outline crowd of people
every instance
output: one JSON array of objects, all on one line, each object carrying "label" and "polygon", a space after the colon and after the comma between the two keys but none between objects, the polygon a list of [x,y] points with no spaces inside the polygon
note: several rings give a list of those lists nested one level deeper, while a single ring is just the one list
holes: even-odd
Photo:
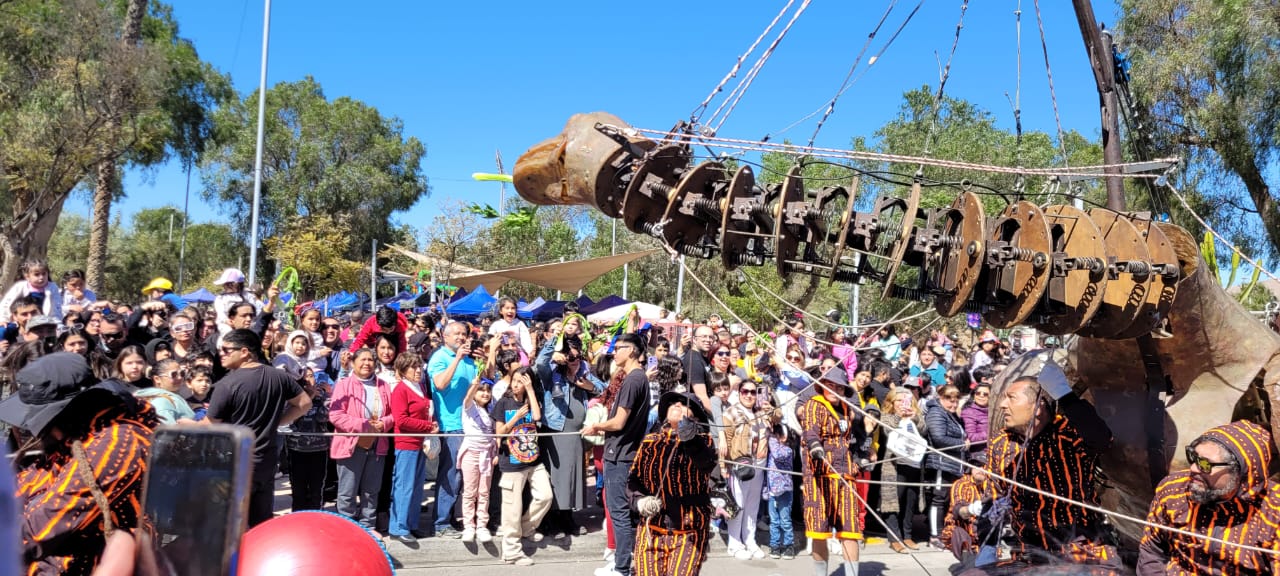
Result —
[{"label": "crowd of people", "polygon": [[[56,286],[43,262],[30,262],[0,305],[5,400],[0,410],[19,469],[18,496],[23,502],[23,551],[31,573],[87,573],[102,550],[104,532],[137,528],[146,436],[160,423],[192,425],[223,422],[249,427],[255,435],[249,526],[271,519],[275,480],[287,477],[293,511],[321,509],[328,503],[376,536],[410,544],[427,537],[496,544],[508,565],[532,565],[522,541],[562,540],[602,527],[609,535],[599,576],[698,573],[710,538],[723,534],[734,560],[789,559],[809,553],[818,576],[828,574],[829,540],[838,542],[846,576],[858,575],[859,542],[873,535],[904,555],[927,546],[949,550],[968,567],[985,571],[1006,563],[1073,562],[1119,567],[1116,540],[1103,515],[1021,488],[1032,484],[1074,501],[1097,504],[1100,483],[1095,464],[1112,443],[1107,424],[1075,393],[1053,360],[1005,385],[999,398],[992,398],[992,383],[1023,351],[1020,333],[1003,340],[986,330],[967,348],[939,328],[924,334],[889,324],[858,334],[836,325],[815,332],[800,317],[759,332],[712,316],[703,323],[647,323],[634,314],[613,326],[592,325],[569,304],[560,319],[535,323],[520,320],[515,299],[505,297],[478,319],[449,318],[435,309],[412,315],[387,308],[330,315],[314,307],[281,312],[278,288],[249,292],[239,270],[226,269],[211,307],[185,302],[162,277],[146,285],[138,302],[100,301],[73,270]],[[1225,536],[1237,542],[1276,550],[1280,496],[1265,475],[1273,447],[1265,429],[1238,422],[1195,441],[1186,456],[1195,466],[1166,480],[1152,506],[1152,522],[1211,533],[1238,509],[1246,509],[1250,530]],[[1186,555],[1198,542],[1149,529],[1140,551],[1143,574],[1197,573],[1195,567],[1222,562],[1225,547]],[[84,460],[110,463],[94,485],[112,504],[100,506],[73,469]],[[573,513],[594,504],[605,509],[604,527],[581,526]],[[126,435],[134,445],[133,461],[116,457],[107,438]],[[1224,505],[1219,519],[1206,522],[1188,509]],[[429,468],[434,470],[433,507],[423,508]],[[1277,568],[1275,556],[1249,556],[1258,567]],[[1001,430],[988,432],[996,410],[1004,421]],[[768,537],[760,537],[757,522],[768,522]]]}]

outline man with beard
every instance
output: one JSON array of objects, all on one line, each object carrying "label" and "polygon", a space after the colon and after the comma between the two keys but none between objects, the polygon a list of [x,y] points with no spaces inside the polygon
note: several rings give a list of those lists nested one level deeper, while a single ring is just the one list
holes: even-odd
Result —
[{"label": "man with beard", "polygon": [[1274,445],[1269,431],[1253,422],[1240,421],[1212,429],[1190,443],[1185,450],[1190,469],[1168,475],[1158,487],[1147,518],[1150,523],[1213,537],[1227,542],[1273,551],[1269,554],[1150,527],[1145,528],[1139,551],[1137,570],[1140,576],[1280,574],[1280,538],[1276,535],[1280,520],[1280,486],[1267,476]]},{"label": "man with beard", "polygon": [[[1092,405],[1075,394],[1061,369],[1051,358],[1052,351],[1033,351],[1044,364],[1037,377],[1020,377],[1008,385],[998,406],[1003,416],[1005,429],[988,444],[988,469],[1000,476],[1013,479],[1021,485],[1035,486],[1074,501],[1098,504],[1100,484],[1097,467],[1100,456],[1111,446],[1113,439],[1110,429]],[[1015,537],[1011,552],[1013,565],[1086,564],[1117,568],[1123,567],[1114,546],[1111,532],[1102,514],[1002,482],[997,482],[997,510],[1008,507],[1007,521]]]},{"label": "man with beard", "polygon": [[125,327],[124,317],[117,314],[105,314],[102,319],[99,326],[99,340],[104,354],[109,360],[114,361],[121,351],[129,344]]}]

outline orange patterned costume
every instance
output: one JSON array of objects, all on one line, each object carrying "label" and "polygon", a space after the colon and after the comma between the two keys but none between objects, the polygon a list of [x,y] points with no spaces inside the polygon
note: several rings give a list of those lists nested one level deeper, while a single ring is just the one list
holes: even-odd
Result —
[{"label": "orange patterned costume", "polygon": [[[67,450],[46,456],[19,472],[17,497],[23,508],[21,523],[24,559],[27,575],[61,574],[90,575],[105,545],[102,512],[78,469],[81,465]],[[146,401],[128,405],[129,397],[122,403],[115,398],[102,403],[104,407],[89,419],[86,435],[79,437],[95,481],[110,503],[111,521],[116,529],[134,531],[143,512],[143,487],[153,430],[159,423],[154,410]],[[99,390],[84,393],[86,398]]]},{"label": "orange patterned costume", "polygon": [[862,507],[857,495],[852,488],[856,479],[858,458],[868,456],[859,452],[868,446],[864,421],[860,413],[855,412],[842,402],[832,403],[819,394],[809,399],[800,407],[798,417],[802,432],[802,446],[820,442],[826,455],[825,459],[814,459],[806,453],[804,460],[803,492],[804,504],[803,514],[807,538],[818,540],[829,539],[833,530],[839,540],[862,540],[859,512]]},{"label": "orange patterned costume", "polygon": [[[959,510],[968,507],[971,503],[985,499],[994,499],[997,495],[994,489],[994,483],[989,479],[980,483],[974,480],[972,474],[965,474],[952,484],[950,496],[949,512],[946,516],[943,530],[940,535],[940,539],[944,544],[952,542],[956,529],[967,532],[970,551],[976,552],[979,548],[979,536],[974,519],[965,520],[960,517]],[[956,558],[963,560],[958,553]],[[953,549],[953,554],[957,552]]]},{"label": "orange patterned costume", "polygon": [[648,434],[639,448],[631,470],[630,486],[637,494],[657,496],[662,502],[661,512],[638,527],[635,546],[635,576],[692,576],[698,574],[705,558],[710,514],[710,473],[718,464],[716,453],[709,435],[704,433],[682,442],[671,428],[665,426],[662,430]]},{"label": "orange patterned costume", "polygon": [[1233,454],[1239,464],[1240,485],[1234,497],[1222,502],[1200,504],[1188,497],[1190,470],[1172,473],[1159,485],[1147,519],[1151,523],[1211,536],[1226,541],[1274,551],[1270,555],[1149,527],[1145,528],[1139,551],[1138,572],[1141,576],[1186,575],[1238,576],[1280,573],[1280,485],[1268,479],[1267,474],[1274,446],[1270,433],[1264,428],[1251,422],[1241,421],[1211,429],[1202,437],[1220,444]]},{"label": "orange patterned costume", "polygon": [[[987,469],[999,475],[1075,501],[1098,505],[1097,466],[1100,455],[1110,447],[1113,439],[1109,428],[1090,404],[1072,392],[1058,400],[1058,414],[1048,426],[1029,440],[1014,432],[1004,430],[989,443],[987,451]],[[1016,540],[1012,549],[1013,559],[1034,564],[1058,562],[1120,566],[1121,562],[1109,540],[1109,529],[1101,514],[1014,486],[1006,488],[994,477],[998,492],[1010,495],[1010,521]]]}]

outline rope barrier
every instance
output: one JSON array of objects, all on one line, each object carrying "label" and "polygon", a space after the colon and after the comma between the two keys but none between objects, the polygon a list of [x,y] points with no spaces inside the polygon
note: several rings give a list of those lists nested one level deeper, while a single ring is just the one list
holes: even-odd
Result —
[{"label": "rope barrier", "polygon": [[[797,306],[775,293],[762,283],[747,276],[748,282],[754,285],[795,311],[806,313],[805,320],[814,319],[823,324],[835,328],[858,330],[864,330],[870,328],[878,329],[889,324],[897,322],[904,322],[925,316],[935,311],[925,310],[907,317],[878,323],[856,325],[852,324],[846,325],[832,322],[821,316],[807,314],[807,311]],[[909,304],[901,308],[900,312],[911,306]]]},{"label": "rope barrier", "polygon": [[[1267,549],[1228,541],[1216,537],[1158,524],[1088,503],[1074,500],[1024,484],[990,470],[977,466],[928,446],[924,446],[926,451],[936,453],[941,457],[958,463],[966,469],[981,468],[991,477],[1023,490],[1072,505],[1142,526],[1177,534],[1242,550],[1261,553],[1272,556],[1280,556],[1280,551]],[[716,296],[694,271],[685,266],[686,273],[719,305],[738,322],[743,322],[736,312]],[[880,420],[845,398],[839,397],[840,401],[880,426]],[[1174,190],[1176,196],[1182,197]],[[805,377],[812,378],[805,373]]]}]

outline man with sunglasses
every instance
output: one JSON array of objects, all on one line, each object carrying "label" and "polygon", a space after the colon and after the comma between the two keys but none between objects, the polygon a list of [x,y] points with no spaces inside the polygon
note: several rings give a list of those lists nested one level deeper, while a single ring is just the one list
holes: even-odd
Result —
[{"label": "man with sunglasses", "polygon": [[707,387],[707,383],[711,368],[710,349],[717,343],[716,331],[708,326],[700,326],[695,329],[683,358],[684,371],[689,389],[693,391],[708,411],[712,408]]},{"label": "man with sunglasses", "polygon": [[1231,543],[1274,551],[1269,554],[1149,527],[1145,528],[1139,551],[1137,570],[1139,576],[1208,574],[1215,575],[1280,574],[1280,539],[1276,528],[1280,521],[1280,484],[1267,478],[1274,443],[1267,428],[1248,421],[1237,421],[1208,431],[1187,445],[1185,455],[1190,469],[1169,474],[1158,487],[1147,518],[1150,523],[1214,537]]},{"label": "man with sunglasses", "polygon": [[[996,407],[1003,418],[1004,430],[989,442],[987,453],[988,470],[1024,485],[1039,486],[1057,495],[1074,501],[1098,504],[1101,485],[1096,469],[1101,455],[1112,446],[1113,436],[1106,422],[1100,418],[1092,405],[1074,393],[1063,371],[1053,359],[1051,350],[1030,351],[1034,376],[1023,376],[1012,381],[1003,392]],[[1114,537],[1102,514],[997,481],[997,491],[1002,494],[999,509],[1008,506],[1007,521],[1013,532],[1012,563],[1019,565],[1039,565],[1061,563],[1100,565],[1115,569],[1124,569],[1113,543]]]}]

